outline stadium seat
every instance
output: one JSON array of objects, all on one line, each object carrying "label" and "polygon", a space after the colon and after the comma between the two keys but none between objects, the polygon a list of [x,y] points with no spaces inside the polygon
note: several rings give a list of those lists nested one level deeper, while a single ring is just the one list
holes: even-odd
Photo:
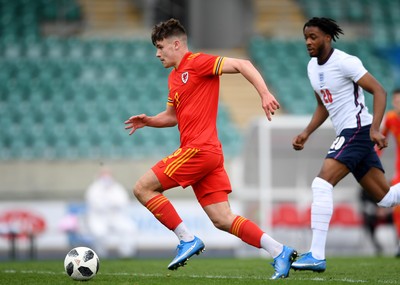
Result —
[{"label": "stadium seat", "polygon": [[348,9],[345,10],[346,15],[347,17],[350,21],[359,22],[365,19],[366,14],[363,8],[363,3],[357,0],[358,1],[347,1],[348,5]]},{"label": "stadium seat", "polygon": [[[279,101],[284,112],[291,114],[312,114],[315,108],[315,101],[306,71],[307,65],[309,58],[306,52],[303,41],[286,41],[264,38],[257,36],[250,41],[248,49],[250,56],[261,71]],[[392,90],[396,81],[389,62],[377,54],[377,49],[374,40],[366,39],[361,39],[356,42],[342,41],[335,43],[337,47],[357,56],[362,59],[365,66],[384,85],[387,90]],[[372,96],[366,95],[367,106],[371,108]],[[386,37],[380,43],[388,43]],[[304,0],[301,3],[309,2]]]},{"label": "stadium seat", "polygon": [[330,225],[334,227],[334,226],[351,227],[357,227],[361,225],[362,223],[362,219],[358,213],[357,213],[352,205],[342,203],[340,204],[335,205]]},{"label": "stadium seat", "polygon": [[[166,129],[143,129],[132,137],[127,136],[123,122],[133,114],[144,113],[153,114],[164,110],[168,93],[167,84],[168,71],[162,67],[154,56],[154,49],[148,41],[115,41],[46,38],[13,39],[8,37],[0,39],[0,57],[2,61],[2,68],[0,72],[0,126],[12,122],[12,131],[6,131],[10,126],[0,131],[0,159],[60,159],[97,158],[101,156],[113,158],[121,158],[129,156],[136,158],[165,155],[179,147],[179,138],[176,128]],[[227,151],[227,157],[235,152],[240,141],[239,134],[225,112],[221,112],[221,138]],[[32,125],[32,131],[22,133],[21,128],[26,125]]]},{"label": "stadium seat", "polygon": [[12,259],[16,259],[16,239],[24,239],[29,240],[29,248],[30,258],[32,259],[36,258],[36,240],[37,236],[41,234],[46,230],[47,226],[45,218],[41,215],[30,211],[25,209],[14,209],[10,210],[3,211],[0,217],[0,227],[2,230],[0,233],[1,237],[7,238],[12,240],[9,254]]},{"label": "stadium seat", "polygon": [[296,228],[305,226],[304,225],[303,218],[297,208],[297,206],[291,203],[282,203],[274,207],[272,219],[272,223],[273,227],[294,227]]}]

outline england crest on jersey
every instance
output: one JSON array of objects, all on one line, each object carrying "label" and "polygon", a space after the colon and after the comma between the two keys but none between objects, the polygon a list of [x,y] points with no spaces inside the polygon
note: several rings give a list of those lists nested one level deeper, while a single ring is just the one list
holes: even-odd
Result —
[{"label": "england crest on jersey", "polygon": [[319,82],[320,88],[323,88],[325,84],[324,79],[324,74],[325,73],[321,72],[319,74]]},{"label": "england crest on jersey", "polygon": [[183,72],[185,73],[182,73],[181,79],[182,77],[182,82],[186,84],[188,80],[189,76],[189,73],[187,72]]}]

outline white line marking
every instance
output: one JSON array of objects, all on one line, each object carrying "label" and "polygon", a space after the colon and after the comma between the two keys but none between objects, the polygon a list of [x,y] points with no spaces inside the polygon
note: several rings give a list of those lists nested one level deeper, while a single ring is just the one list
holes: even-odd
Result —
[{"label": "white line marking", "polygon": [[[356,283],[370,283],[374,281],[371,281],[358,279],[342,278],[324,278],[316,277],[312,278],[296,277],[292,275],[286,281],[303,281],[326,282],[333,282]],[[228,279],[261,280],[265,280],[269,279],[269,275],[266,274],[265,277],[250,276],[242,277],[244,276],[239,276],[211,275],[193,275],[173,276],[177,279],[182,278],[209,279]],[[148,277],[170,277],[174,275],[170,273],[160,274],[162,273],[130,273],[126,272],[110,273],[105,273],[99,272],[98,275],[111,276],[125,276]],[[67,274],[63,271],[54,272],[52,271],[44,271],[26,270],[4,269],[0,273],[13,274],[31,274],[52,275],[56,275]],[[376,283],[385,284],[400,284],[400,281],[394,280],[377,280]]]}]

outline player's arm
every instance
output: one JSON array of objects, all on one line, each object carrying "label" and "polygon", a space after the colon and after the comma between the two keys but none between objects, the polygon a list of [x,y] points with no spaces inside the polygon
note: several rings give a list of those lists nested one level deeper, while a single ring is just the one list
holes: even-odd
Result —
[{"label": "player's arm", "polygon": [[280,106],[278,102],[275,98],[270,92],[264,80],[259,72],[249,60],[225,57],[224,62],[222,68],[222,73],[234,74],[235,73],[241,73],[255,88],[260,96],[262,103],[262,107],[268,119],[271,120],[271,115],[273,115],[276,110],[280,108]]},{"label": "player's arm", "polygon": [[386,107],[387,94],[382,85],[368,72],[358,80],[357,84],[365,90],[373,95],[373,120],[371,125],[370,134],[371,140],[377,144],[377,148],[380,149],[387,147],[388,143],[386,138],[380,131],[380,126],[384,116]]},{"label": "player's arm", "polygon": [[[384,117],[384,121],[383,126],[381,129],[381,132],[384,137],[385,137],[387,141],[390,134],[390,131],[388,125],[390,124],[389,121],[388,117]],[[380,149],[379,148],[376,144],[375,146],[375,149],[379,157],[380,156],[381,156],[383,152],[384,148]]]},{"label": "player's arm", "polygon": [[137,129],[145,127],[153,127],[157,128],[172,127],[177,124],[177,119],[176,114],[175,107],[168,104],[166,110],[154,116],[148,116],[145,114],[136,115],[131,117],[125,121],[125,129],[131,129],[129,135],[133,134]]},{"label": "player's arm", "polygon": [[311,120],[305,129],[298,135],[293,139],[292,144],[294,149],[297,150],[302,150],[309,136],[321,125],[322,125],[329,116],[329,114],[322,101],[319,95],[315,93],[313,94],[315,95],[317,102],[317,106],[315,110]]}]

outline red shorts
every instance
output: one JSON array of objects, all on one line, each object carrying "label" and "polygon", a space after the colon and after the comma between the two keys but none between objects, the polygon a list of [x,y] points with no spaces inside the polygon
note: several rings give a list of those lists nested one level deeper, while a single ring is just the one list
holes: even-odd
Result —
[{"label": "red shorts", "polygon": [[218,154],[213,152],[201,150],[193,148],[180,148],[171,155],[160,161],[151,168],[159,180],[164,190],[179,186],[185,187],[192,186],[198,201],[204,207],[208,205],[228,200],[228,195],[231,191],[231,185],[227,174],[224,167],[224,159],[223,154]]}]

